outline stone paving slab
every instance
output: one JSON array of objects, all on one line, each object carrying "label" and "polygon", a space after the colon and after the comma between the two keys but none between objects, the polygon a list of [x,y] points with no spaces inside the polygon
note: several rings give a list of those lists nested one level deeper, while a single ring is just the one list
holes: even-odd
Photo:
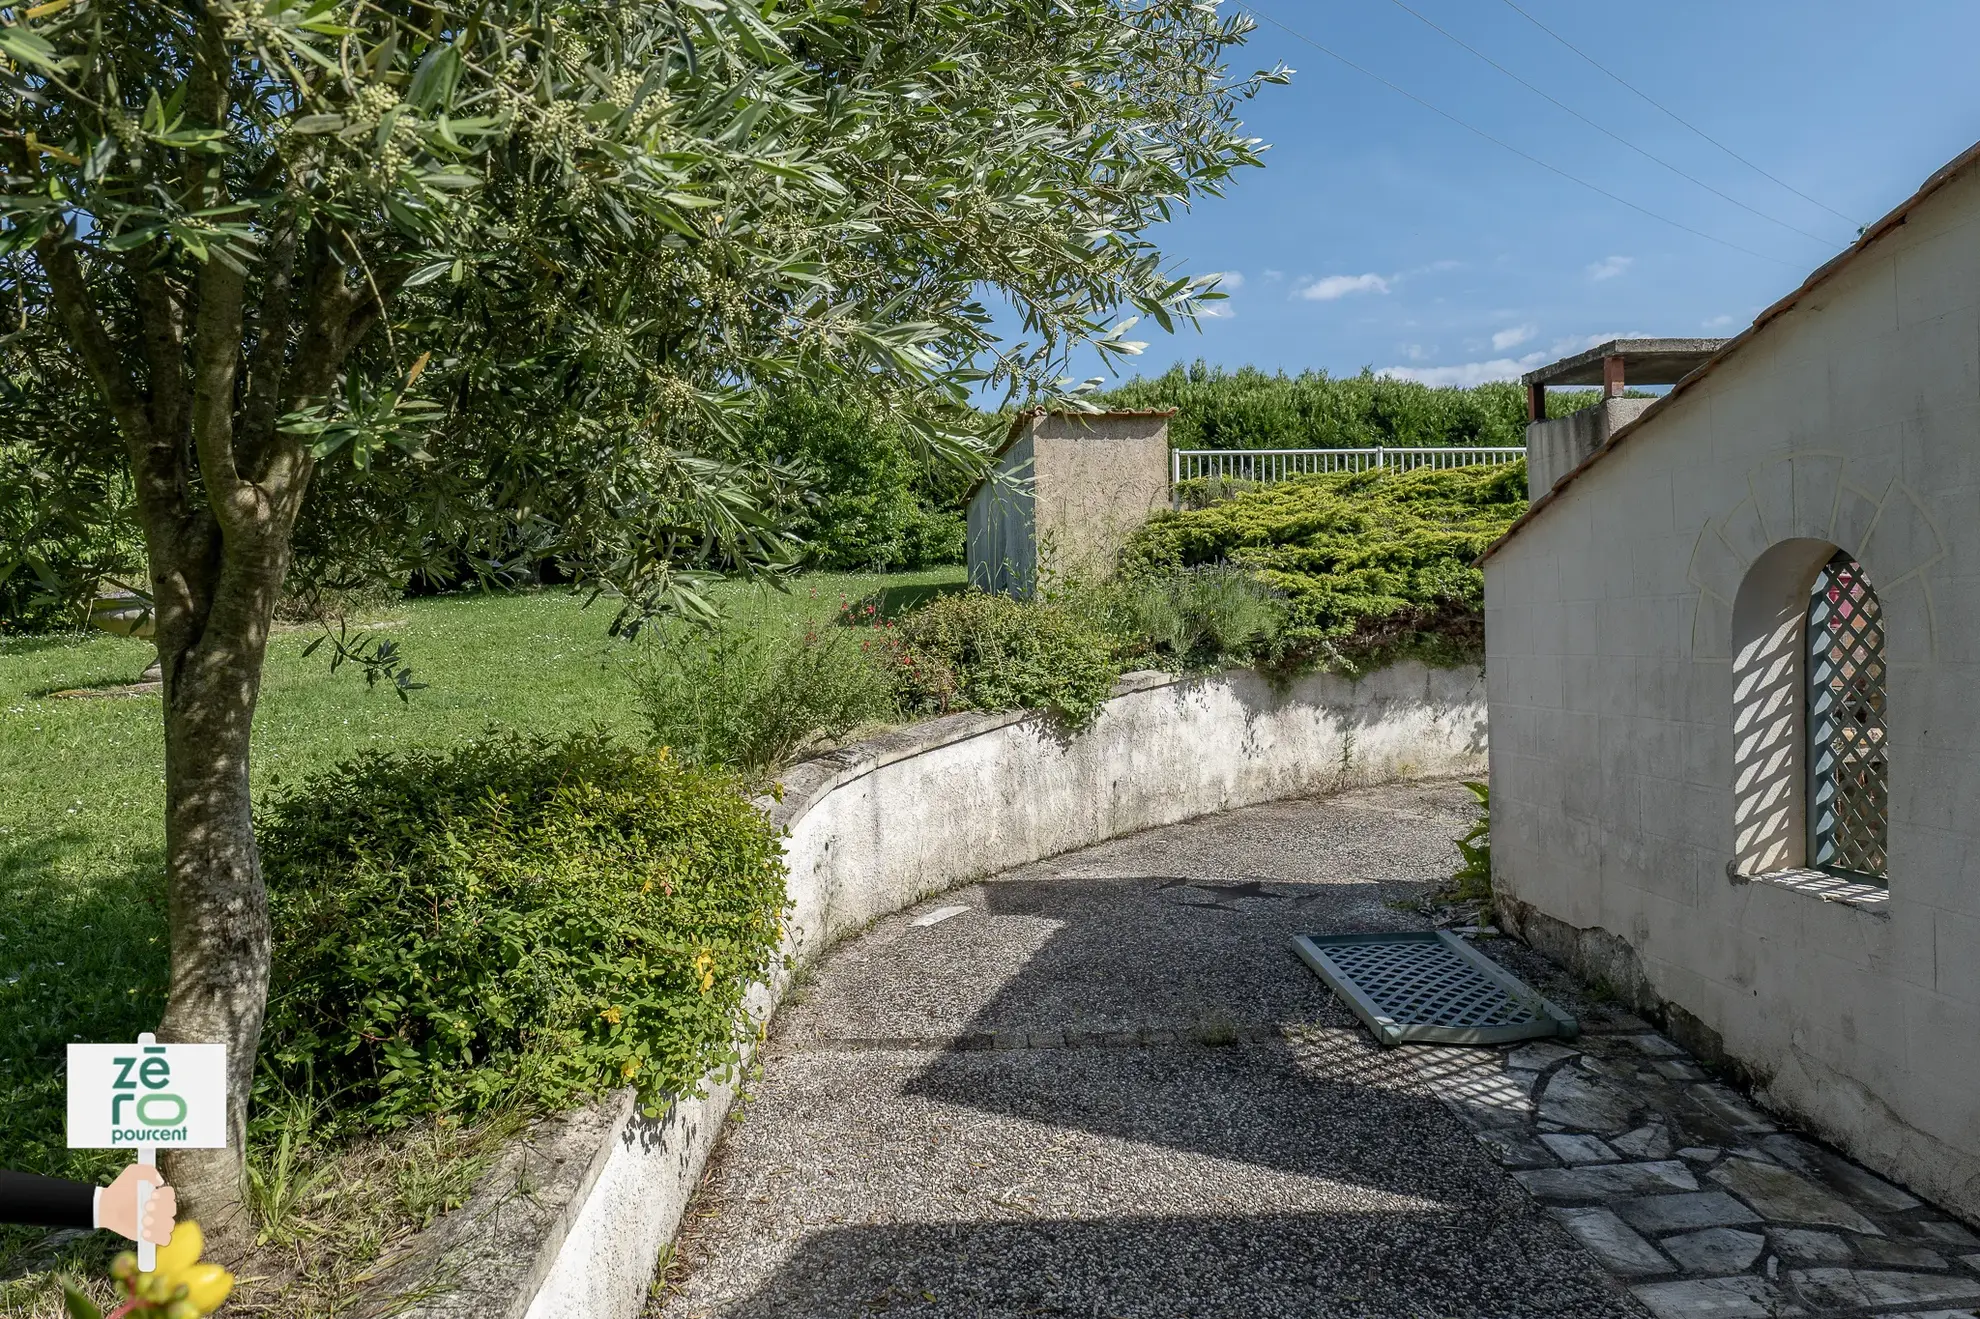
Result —
[{"label": "stone paving slab", "polygon": [[1499,1048],[1379,1047],[1287,947],[1291,934],[1424,928],[1424,919],[1400,907],[1450,870],[1450,840],[1470,821],[1469,794],[1450,783],[1270,804],[1123,839],[942,895],[840,947],[786,1005],[761,1056],[765,1071],[714,1159],[648,1319],[779,1319],[901,1312],[918,1316],[1349,1316],[1466,1319],[1933,1315],[1979,1317],[1980,1237],[1910,1194],[1780,1125],[1638,1017],[1588,996],[1532,951],[1500,938],[1479,945],[1583,1021],[1583,1037]]},{"label": "stone paving slab", "polygon": [[1574,1236],[1593,1253],[1606,1269],[1624,1278],[1668,1274],[1674,1271],[1672,1260],[1629,1226],[1612,1209],[1596,1207],[1561,1207],[1552,1210]]},{"label": "stone paving slab", "polygon": [[[1940,1312],[1947,1303],[1980,1303],[1980,1253],[1960,1249],[1973,1231],[1836,1152],[1787,1131],[1662,1036],[1597,1020],[1575,1044],[1523,1049],[1414,1050],[1417,1070],[1524,1189],[1555,1208],[1578,1237],[1657,1319],[1732,1319]],[[1557,1002],[1574,1006],[1579,991],[1527,950],[1502,941],[1488,948]],[[1591,1162],[1601,1146],[1624,1156],[1620,1162]]]},{"label": "stone paving slab", "polygon": [[1618,1203],[1618,1212],[1637,1229],[1649,1233],[1683,1232],[1735,1224],[1758,1224],[1761,1216],[1733,1197],[1719,1190],[1682,1194],[1640,1196]]},{"label": "stone paving slab", "polygon": [[1683,1163],[1675,1160],[1645,1163],[1613,1164],[1556,1169],[1527,1170],[1515,1173],[1514,1178],[1536,1197],[1549,1201],[1609,1200],[1670,1192],[1691,1192],[1697,1190],[1697,1182]]},{"label": "stone paving slab", "polygon": [[1766,1237],[1754,1232],[1717,1227],[1662,1239],[1662,1246],[1686,1273],[1711,1276],[1741,1273],[1755,1264],[1766,1245]]},{"label": "stone paving slab", "polygon": [[1772,1319],[1806,1315],[1807,1311],[1794,1304],[1779,1287],[1765,1279],[1749,1276],[1678,1280],[1635,1287],[1635,1294],[1658,1319]]},{"label": "stone paving slab", "polygon": [[1844,1310],[1854,1307],[1908,1305],[1954,1301],[1980,1301],[1980,1280],[1964,1277],[1839,1268],[1799,1270],[1789,1275],[1797,1290],[1817,1306],[1825,1305]]}]

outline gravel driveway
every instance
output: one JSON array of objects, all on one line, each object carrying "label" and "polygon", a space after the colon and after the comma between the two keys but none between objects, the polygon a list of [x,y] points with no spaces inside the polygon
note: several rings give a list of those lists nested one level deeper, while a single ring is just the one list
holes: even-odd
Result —
[{"label": "gravel driveway", "polygon": [[1379,1051],[1287,946],[1291,933],[1414,928],[1421,920],[1394,905],[1450,871],[1453,839],[1473,817],[1466,791],[1438,782],[1274,803],[1141,834],[1010,872],[889,918],[835,951],[777,1018],[750,1100],[726,1134],[650,1313],[665,1319],[908,1314],[919,1316],[1640,1316],[1641,1310],[1427,1090],[1402,1051]]}]

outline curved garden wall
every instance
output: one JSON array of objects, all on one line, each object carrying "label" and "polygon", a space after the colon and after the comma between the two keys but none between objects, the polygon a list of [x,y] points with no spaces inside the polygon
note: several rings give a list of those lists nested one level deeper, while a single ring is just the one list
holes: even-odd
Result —
[{"label": "curved garden wall", "polygon": [[[787,771],[781,798],[760,804],[786,830],[791,909],[786,949],[799,968],[866,923],[950,887],[1115,836],[1257,802],[1397,778],[1481,773],[1486,749],[1483,675],[1478,669],[1436,669],[1405,662],[1355,681],[1319,674],[1277,687],[1247,670],[1189,680],[1158,674],[1129,674],[1088,729],[1072,735],[1035,714],[957,714],[838,751]],[[448,1216],[381,1276],[379,1313],[565,1319],[638,1315],[657,1259],[668,1247],[736,1093],[725,1083],[651,1121],[634,1113],[625,1095],[542,1125],[510,1152],[464,1208]],[[765,1025],[788,983],[788,971],[752,994],[751,1011]]]}]

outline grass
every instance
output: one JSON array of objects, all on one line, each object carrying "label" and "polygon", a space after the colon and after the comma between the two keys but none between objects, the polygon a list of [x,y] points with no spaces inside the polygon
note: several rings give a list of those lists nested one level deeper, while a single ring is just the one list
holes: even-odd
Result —
[{"label": "grass", "polygon": [[[101,1180],[127,1158],[114,1152],[70,1151],[64,1147],[61,1064],[67,1042],[127,1040],[154,1026],[164,1006],[167,960],[162,847],[162,735],[157,695],[51,700],[57,690],[134,681],[151,656],[144,643],[95,635],[0,638],[0,1167]],[[548,592],[430,598],[393,603],[362,622],[397,644],[425,688],[404,703],[383,687],[370,691],[350,668],[331,675],[324,651],[304,657],[313,630],[278,631],[271,644],[254,736],[252,771],[257,794],[376,745],[447,747],[477,736],[492,722],[523,729],[560,730],[600,724],[631,738],[645,735],[633,693],[641,647],[607,639],[608,601],[587,610],[568,593]],[[886,576],[818,574],[799,579],[788,594],[768,593],[765,610],[829,618],[847,601],[873,597],[887,613],[962,583],[962,568]],[[0,1232],[0,1278],[20,1268],[40,1238]]]}]

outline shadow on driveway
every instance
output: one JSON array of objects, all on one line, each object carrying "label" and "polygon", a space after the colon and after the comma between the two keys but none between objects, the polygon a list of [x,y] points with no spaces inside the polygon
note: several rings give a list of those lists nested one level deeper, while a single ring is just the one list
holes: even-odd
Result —
[{"label": "shadow on driveway", "polygon": [[[751,1297],[721,1313],[743,1319],[790,1319],[896,1313],[931,1317],[1021,1316],[1266,1318],[1280,1316],[1400,1319],[1639,1314],[1596,1281],[1579,1277],[1577,1261],[1564,1253],[1534,1256],[1528,1243],[1503,1220],[1388,1214],[1195,1214],[1077,1221],[1005,1221],[836,1228],[811,1235]],[[1526,1280],[1542,1270],[1571,1275],[1537,1286]],[[1481,1273],[1477,1261],[1489,1253],[1502,1258]]]},{"label": "shadow on driveway", "polygon": [[1456,784],[1431,784],[1271,805],[1150,832],[988,880],[924,904],[967,908],[930,926],[903,912],[838,950],[778,1023],[761,1085],[741,1126],[729,1132],[680,1250],[674,1290],[655,1311],[669,1319],[773,1319],[899,1312],[927,1316],[1372,1316],[1434,1319],[1641,1315],[1559,1226],[1503,1172],[1452,1113],[1426,1091],[1405,1053],[1379,1050],[1289,947],[1293,933],[1422,928],[1422,918],[1395,905],[1450,871],[1450,843],[1472,814]]}]

